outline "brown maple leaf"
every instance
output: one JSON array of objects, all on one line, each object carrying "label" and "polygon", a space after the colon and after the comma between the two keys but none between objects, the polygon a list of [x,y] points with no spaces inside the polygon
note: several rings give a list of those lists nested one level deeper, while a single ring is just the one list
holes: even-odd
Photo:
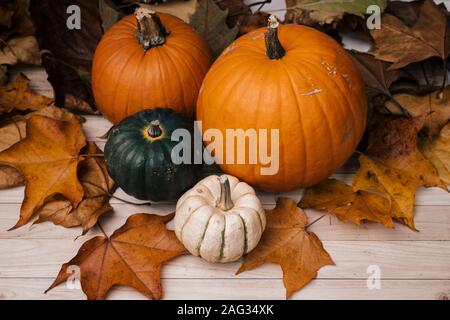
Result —
[{"label": "brown maple leaf", "polygon": [[44,203],[46,199],[56,194],[60,194],[67,198],[75,207],[79,204],[83,197],[83,189],[77,178],[77,171],[78,163],[84,159],[78,155],[86,143],[82,128],[74,115],[67,122],[40,115],[33,115],[27,120],[26,137],[8,149],[0,153],[0,164],[12,166],[22,173],[26,180],[25,197],[21,209],[19,221],[13,228],[23,226]]},{"label": "brown maple leaf", "polygon": [[353,186],[356,191],[371,189],[389,194],[391,200],[393,217],[405,224],[414,230],[414,208],[415,190],[421,186],[431,187],[436,186],[447,190],[445,183],[440,179],[435,168],[423,155],[417,148],[417,136],[425,121],[426,115],[410,119],[402,118],[380,118],[375,127],[369,134],[369,145],[365,155],[359,156],[360,167],[353,180]]},{"label": "brown maple leaf", "polygon": [[[0,152],[1,152],[11,147],[11,146],[25,138],[26,134],[26,122],[32,115],[43,115],[57,120],[66,121],[72,119],[74,115],[60,108],[50,106],[23,116],[15,116],[4,121],[2,127],[0,127]],[[25,184],[25,180],[21,173],[13,167],[5,165],[0,165],[0,189],[6,189]]]},{"label": "brown maple leaf", "polygon": [[[25,122],[22,117],[14,117],[7,120],[0,129],[0,152],[1,152],[9,148],[13,145],[21,140],[25,137]],[[0,165],[0,189],[5,189],[15,187],[24,184],[25,180],[18,170],[10,166],[6,165]]]},{"label": "brown maple leaf", "polygon": [[83,234],[90,230],[97,222],[100,217],[104,214],[112,211],[113,209],[109,203],[110,196],[114,191],[116,187],[115,183],[108,174],[105,159],[99,156],[103,152],[92,142],[88,142],[86,154],[87,158],[79,164],[78,177],[84,189],[84,196],[78,207],[74,208],[70,201],[61,196],[56,196],[45,203],[37,212],[38,218],[34,223],[39,223],[49,221],[67,228],[79,226],[81,225],[83,229]]},{"label": "brown maple leaf", "polygon": [[[427,114],[429,114],[425,122],[424,126],[427,130],[430,137],[438,136],[441,129],[450,119],[450,85],[443,90],[436,91],[424,96],[419,96],[407,94],[405,93],[394,95],[394,99],[405,109],[408,111],[410,115],[415,117]],[[401,114],[401,110],[399,109],[397,104],[389,100],[385,105],[390,112],[396,114]]]},{"label": "brown maple leaf", "polygon": [[443,127],[438,137],[433,140],[428,137],[422,137],[419,140],[419,148],[428,159],[436,168],[440,177],[445,183],[450,184],[450,122],[445,126]]},{"label": "brown maple leaf", "polygon": [[338,219],[345,223],[350,220],[359,225],[363,219],[365,220],[382,223],[385,227],[393,227],[393,222],[391,216],[391,205],[389,199],[381,195],[365,191],[354,191],[352,187],[339,180],[332,179],[328,179],[311,188],[307,189],[300,202],[299,206],[304,209],[309,208],[330,212],[336,215]]},{"label": "brown maple leaf", "polygon": [[394,82],[400,78],[412,78],[405,70],[388,70],[391,64],[387,62],[375,59],[372,55],[351,50],[349,50],[351,55],[361,74],[366,86],[366,91],[369,97],[373,97],[378,94],[383,94],[388,97],[392,97],[391,93],[389,89]]},{"label": "brown maple leaf", "polygon": [[276,207],[272,210],[266,210],[267,222],[267,226],[260,242],[256,248],[246,256],[242,265],[237,272],[237,274],[253,269],[265,263],[276,263],[281,266],[283,273],[283,280],[286,291],[286,298],[289,298],[295,291],[299,290],[317,276],[317,272],[321,267],[335,264],[329,255],[323,247],[322,243],[314,233],[307,231],[307,217],[303,210],[297,206],[295,202],[287,197],[278,199]]},{"label": "brown maple leaf", "polygon": [[47,97],[36,93],[31,90],[29,84],[29,80],[24,74],[19,74],[15,80],[11,82],[4,85],[0,86],[0,114],[3,113],[9,112],[15,109],[22,110],[38,110],[53,104],[53,99]]},{"label": "brown maple leaf", "polygon": [[228,10],[227,23],[230,28],[235,26],[239,27],[239,33],[242,34],[250,32],[258,28],[266,26],[270,14],[260,11],[253,13],[250,7],[241,0],[213,0],[222,10]]},{"label": "brown maple leaf", "polygon": [[440,57],[443,61],[448,57],[450,43],[449,38],[448,26],[449,15],[445,10],[434,4],[433,0],[426,0],[421,7],[419,18],[414,26],[410,27],[397,17],[386,13],[382,16],[380,29],[374,29],[370,31],[375,43],[375,47],[371,51],[375,56],[378,59],[394,63],[389,69],[399,69],[412,63],[422,61],[432,57]]},{"label": "brown maple leaf", "polygon": [[81,286],[88,299],[104,299],[111,288],[117,285],[128,286],[136,289],[149,298],[158,299],[162,298],[162,289],[160,281],[161,268],[163,263],[187,252],[183,245],[179,242],[174,232],[167,229],[165,224],[173,218],[173,214],[166,216],[160,216],[148,214],[135,214],[128,218],[127,222],[110,237],[105,236],[98,236],[89,240],[83,244],[74,258],[63,265],[56,279],[46,292],[66,281],[71,275],[66,268],[75,265],[80,268]]}]

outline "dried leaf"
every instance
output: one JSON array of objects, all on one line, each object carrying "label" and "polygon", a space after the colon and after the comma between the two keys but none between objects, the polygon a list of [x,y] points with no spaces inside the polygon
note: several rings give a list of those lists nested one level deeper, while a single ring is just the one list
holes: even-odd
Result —
[{"label": "dried leaf", "polygon": [[298,207],[294,201],[288,198],[280,198],[277,202],[276,207],[272,210],[266,210],[267,222],[267,226],[260,242],[256,248],[245,257],[244,261],[237,274],[253,269],[265,263],[275,263],[280,264],[283,272],[283,280],[286,291],[286,297],[289,298],[295,291],[299,290],[317,276],[317,272],[321,267],[335,264],[323,247],[322,243],[316,235],[306,230],[307,222],[307,217],[303,210]]},{"label": "dried leaf", "polygon": [[400,78],[410,78],[409,74],[403,70],[389,70],[390,63],[378,60],[377,60],[371,55],[351,50],[350,53],[360,72],[365,83],[367,95],[371,98],[379,94],[383,94],[388,97],[392,97],[389,89],[394,82]]},{"label": "dried leaf", "polygon": [[[54,1],[50,0],[31,1],[30,6],[31,15],[36,25],[36,36],[41,49],[45,51],[42,57],[42,63],[48,74],[48,79],[55,91],[55,105],[69,109],[94,112],[94,101],[89,80],[93,54],[103,33],[97,1],[67,0]],[[79,6],[81,14],[80,29],[68,29],[67,20],[70,16],[67,12],[67,8],[74,5]],[[78,104],[72,105],[67,104],[70,96],[83,103],[82,108],[78,109]]]},{"label": "dried leaf", "polygon": [[[450,119],[450,85],[443,90],[436,91],[424,96],[418,96],[406,94],[402,94],[394,95],[394,99],[413,116],[416,117],[424,114],[428,115],[424,125],[430,137],[438,136],[441,129]],[[401,114],[401,111],[395,103],[389,100],[385,105],[389,111],[395,114]]]},{"label": "dried leaf", "polygon": [[407,2],[401,0],[399,1],[394,1],[390,0],[392,1],[388,1],[387,6],[384,12],[395,16],[403,21],[407,26],[412,27],[417,21],[420,15],[420,9],[424,1],[423,0]]},{"label": "dried leaf", "polygon": [[119,11],[117,7],[112,1],[108,0],[99,0],[99,11],[101,18],[103,31],[105,32],[122,17],[122,13]]},{"label": "dried leaf", "polygon": [[8,74],[8,70],[7,66],[3,65],[0,65],[0,86],[3,85],[8,82],[8,78],[9,78]]},{"label": "dried leaf", "polygon": [[[0,128],[0,152],[1,152],[9,148],[13,145],[21,140],[25,137],[25,121],[20,118],[16,117],[11,119]],[[4,165],[0,165],[0,190],[14,187],[22,185],[25,183],[23,176],[14,168],[10,166]]]},{"label": "dried leaf", "polygon": [[0,165],[0,190],[5,189],[11,188],[23,185],[25,181],[23,177],[20,173],[19,171],[12,167],[4,165]]},{"label": "dried leaf", "polygon": [[34,35],[34,26],[30,18],[28,7],[29,5],[29,0],[2,0],[0,3],[0,40],[6,41],[12,37],[21,37]]},{"label": "dried leaf", "polygon": [[190,25],[206,39],[215,57],[216,57],[230,44],[234,41],[239,31],[237,27],[229,28],[226,23],[228,12],[222,10],[215,4],[213,0],[198,0],[197,6],[195,12],[190,17]]},{"label": "dried leaf", "polygon": [[85,242],[72,260],[63,265],[56,279],[47,291],[66,281],[71,275],[68,271],[68,267],[75,265],[80,268],[81,286],[88,299],[104,299],[111,288],[116,285],[129,286],[139,291],[150,298],[159,299],[163,296],[160,278],[162,264],[178,256],[186,253],[185,249],[176,237],[174,232],[167,229],[165,225],[174,215],[160,216],[145,214],[135,214],[128,219],[124,226],[114,232],[111,237],[103,236],[98,236]]},{"label": "dried leaf", "polygon": [[436,186],[448,190],[445,184],[439,177],[436,170],[417,148],[417,136],[425,121],[426,115],[411,119],[399,118],[392,119],[386,118],[380,119],[374,129],[369,135],[369,144],[366,154],[359,157],[360,168],[354,177],[353,184],[355,190],[374,190],[388,194],[391,200],[393,217],[405,224],[414,230],[414,209],[415,189],[421,186],[431,187]]},{"label": "dried leaf", "polygon": [[33,215],[44,203],[46,199],[56,194],[60,194],[66,197],[76,207],[81,201],[83,197],[83,189],[77,178],[77,170],[78,164],[83,158],[78,155],[82,147],[86,144],[84,135],[80,124],[74,115],[67,121],[56,120],[42,115],[33,115],[27,121],[26,138],[15,144],[10,148],[0,153],[0,163],[12,166],[20,171],[26,179],[25,197],[21,209],[20,218],[13,228],[17,228],[26,224]]},{"label": "dried leaf", "polygon": [[30,88],[29,84],[29,80],[24,74],[19,74],[15,80],[0,87],[0,114],[2,113],[9,112],[15,109],[22,110],[38,110],[53,104],[53,99],[47,97],[33,92]]},{"label": "dried leaf", "polygon": [[144,3],[138,4],[142,7],[144,7],[154,11],[171,14],[181,19],[187,23],[189,23],[191,15],[195,13],[197,7],[198,1],[196,0],[187,0],[183,1],[172,1],[162,4],[157,5],[151,4],[142,4]]},{"label": "dried leaf", "polygon": [[26,134],[25,129],[26,127],[25,122],[25,117],[18,116],[7,120],[0,128],[0,152],[1,152],[7,149],[24,138]]},{"label": "dried leaf", "polygon": [[440,177],[445,183],[450,184],[450,122],[447,125],[443,127],[439,135],[436,139],[432,140],[428,137],[424,137],[419,140],[419,148],[428,159],[436,168]]},{"label": "dried leaf", "polygon": [[39,223],[49,221],[67,228],[82,226],[84,234],[94,226],[102,215],[112,211],[113,209],[109,203],[110,194],[114,193],[116,186],[113,180],[108,174],[105,159],[99,156],[103,152],[93,142],[89,142],[87,148],[86,154],[92,155],[80,163],[78,171],[79,180],[83,187],[84,191],[84,196],[78,207],[74,208],[71,202],[60,196],[57,196],[44,204],[42,208],[37,211],[38,218],[34,223]]},{"label": "dried leaf", "polygon": [[394,63],[389,68],[391,69],[399,69],[412,63],[422,61],[431,57],[439,57],[444,60],[448,57],[450,41],[449,42],[448,21],[449,17],[448,13],[438,6],[431,0],[426,0],[421,7],[419,19],[413,27],[409,27],[401,19],[389,14],[383,14],[381,21],[382,29],[374,29],[370,32],[374,40],[375,46],[371,51],[377,59]]},{"label": "dried leaf", "polygon": [[286,0],[286,6],[288,9],[286,15],[286,20],[289,22],[294,22],[300,24],[314,25],[317,24],[321,25],[328,24],[336,25],[341,20],[345,14],[351,14],[362,17],[366,14],[367,8],[371,5],[375,5],[379,6],[382,12],[386,8],[387,2],[386,0],[329,0],[325,1],[317,0]]},{"label": "dried leaf", "polygon": [[381,195],[364,191],[353,191],[352,187],[338,180],[332,179],[328,179],[311,188],[307,189],[300,202],[299,206],[304,209],[309,208],[325,211],[336,215],[338,219],[345,223],[350,220],[359,225],[361,221],[366,220],[380,223],[387,227],[394,227],[391,215],[391,205],[389,199]]},{"label": "dried leaf", "polygon": [[242,34],[250,32],[258,28],[266,26],[269,18],[269,14],[261,11],[253,13],[249,6],[245,4],[243,0],[214,0],[221,10],[228,10],[227,24],[229,27],[233,27],[237,26],[239,29],[239,33]]},{"label": "dried leaf", "polygon": [[8,41],[2,49],[0,49],[0,65],[6,64],[9,65],[14,65],[18,63],[30,64],[35,65],[40,65],[41,61],[39,47],[36,38],[33,36],[27,36],[25,37],[13,38]]}]

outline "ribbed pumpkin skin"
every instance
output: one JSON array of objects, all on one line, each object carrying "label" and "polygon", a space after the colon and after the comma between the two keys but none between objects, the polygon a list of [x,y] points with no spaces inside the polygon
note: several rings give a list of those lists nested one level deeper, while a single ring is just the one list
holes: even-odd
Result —
[{"label": "ribbed pumpkin skin", "polygon": [[125,17],[105,33],[97,48],[93,59],[92,76],[92,86],[95,100],[98,108],[105,117],[115,124],[119,122],[126,117],[144,109],[149,109],[159,107],[170,108],[183,113],[189,118],[193,119],[199,90],[204,77],[212,62],[210,51],[205,41],[187,24],[175,17],[167,14],[157,13],[163,24],[170,32],[164,44],[150,49],[146,53],[136,38],[137,21],[134,16]]},{"label": "ribbed pumpkin skin", "polygon": [[[194,165],[185,164],[177,165],[173,164],[171,157],[172,148],[178,143],[171,140],[171,134],[176,129],[183,128],[192,132],[192,125],[183,118],[181,114],[169,109],[154,109],[142,111],[125,119],[111,130],[105,148],[105,157],[109,174],[126,193],[142,200],[162,201],[175,200],[180,196],[196,182],[196,174]],[[152,141],[145,137],[145,132],[153,120],[159,120],[164,134],[163,138]]]},{"label": "ribbed pumpkin skin", "polygon": [[[280,41],[286,52],[282,59],[272,60],[267,57],[264,38],[265,28],[259,29],[241,37],[228,47],[213,65],[205,78],[199,97],[197,108],[197,119],[202,121],[203,130],[214,128],[220,129],[225,136],[225,129],[279,129],[280,138],[279,161],[280,165],[278,173],[270,176],[260,174],[261,163],[255,164],[224,164],[220,165],[224,172],[231,174],[252,185],[268,191],[287,191],[316,184],[336,171],[348,159],[355,149],[362,136],[366,125],[367,107],[363,81],[355,65],[344,49],[328,36],[308,27],[296,25],[280,25],[278,32]],[[214,155],[225,158],[225,150],[218,150]],[[235,143],[235,155],[238,149]]]}]

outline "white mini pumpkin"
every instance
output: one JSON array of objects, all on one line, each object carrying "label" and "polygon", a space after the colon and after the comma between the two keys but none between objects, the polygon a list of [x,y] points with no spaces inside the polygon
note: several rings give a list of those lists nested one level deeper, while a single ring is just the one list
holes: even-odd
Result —
[{"label": "white mini pumpkin", "polygon": [[255,248],[259,241],[266,225],[265,213],[260,201],[256,195],[254,189],[247,184],[230,175],[224,175],[220,176],[212,175],[199,182],[190,190],[185,193],[177,202],[176,213],[174,221],[176,236],[193,255],[201,257],[210,262],[230,262],[235,261]]}]

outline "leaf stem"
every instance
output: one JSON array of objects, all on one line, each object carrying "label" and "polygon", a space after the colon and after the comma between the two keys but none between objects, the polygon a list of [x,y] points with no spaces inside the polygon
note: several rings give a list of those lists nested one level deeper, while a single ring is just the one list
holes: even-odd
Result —
[{"label": "leaf stem", "polygon": [[79,157],[104,157],[104,154],[99,153],[97,154],[80,154]]},{"label": "leaf stem", "polygon": [[408,118],[412,118],[411,114],[398,102],[394,96],[390,95],[387,96],[393,101],[393,102],[400,110],[402,114],[403,115]]},{"label": "leaf stem", "polygon": [[273,1],[271,0],[262,0],[264,1],[259,1],[249,4],[248,7],[250,8],[254,6],[259,6],[257,10],[256,9],[255,14],[259,13],[263,7],[267,4],[271,3]]},{"label": "leaf stem", "polygon": [[148,205],[150,206],[153,204],[150,202],[136,203],[122,198],[118,197],[106,190],[102,187],[93,183],[88,181],[84,181],[83,183],[89,184],[94,187],[100,189],[103,193],[104,191],[105,195],[125,203],[128,204],[138,206]]},{"label": "leaf stem", "polygon": [[109,239],[108,235],[107,235],[102,226],[100,222],[101,221],[97,221],[97,225],[102,233],[103,233],[104,236]]},{"label": "leaf stem", "polygon": [[420,63],[420,64],[423,75],[425,80],[428,87],[431,87],[431,84],[428,78],[428,76],[423,62]]},{"label": "leaf stem", "polygon": [[322,216],[316,219],[312,222],[306,225],[305,228],[306,229],[307,229],[314,224],[319,221],[327,215],[322,215]]}]

